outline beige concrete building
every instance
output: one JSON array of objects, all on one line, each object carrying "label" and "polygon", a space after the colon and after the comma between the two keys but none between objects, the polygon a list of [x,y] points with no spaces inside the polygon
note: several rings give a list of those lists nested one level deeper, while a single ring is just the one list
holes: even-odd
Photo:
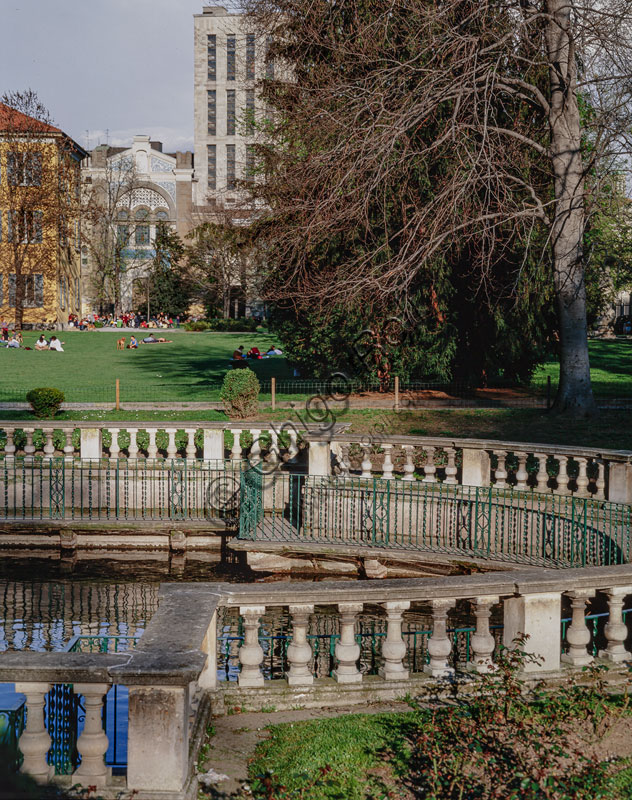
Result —
[{"label": "beige concrete building", "polygon": [[[82,255],[83,315],[95,310],[108,311],[112,302],[112,276],[117,269],[120,276],[120,306],[122,311],[132,310],[136,291],[144,276],[155,253],[156,228],[160,224],[166,224],[184,238],[195,224],[193,209],[193,154],[189,152],[163,153],[161,142],[153,141],[148,135],[136,135],[130,147],[112,147],[101,145],[92,150],[82,166],[82,188],[85,207]],[[109,285],[104,278],[105,273],[110,273]]]},{"label": "beige concrete building", "polygon": [[224,6],[204,6],[201,14],[194,15],[194,142],[196,179],[194,202],[199,207],[223,207],[229,209],[238,208],[244,202],[236,188],[236,181],[250,178],[254,164],[252,149],[256,122],[261,118],[262,106],[256,92],[256,83],[264,76],[273,77],[273,65],[265,65],[266,42],[249,30],[242,15],[229,13]]}]

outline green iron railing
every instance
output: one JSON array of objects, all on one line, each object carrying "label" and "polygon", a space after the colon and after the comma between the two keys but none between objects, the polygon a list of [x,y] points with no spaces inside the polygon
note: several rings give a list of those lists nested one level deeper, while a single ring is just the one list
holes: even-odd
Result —
[{"label": "green iron railing", "polygon": [[174,459],[103,459],[91,461],[68,461],[63,458],[41,459],[16,458],[11,460],[0,459],[0,520],[76,520],[183,521],[221,519],[231,523],[236,520],[241,462]]},{"label": "green iron railing", "polygon": [[135,647],[140,635],[135,636],[125,635],[75,635],[68,643],[64,650],[66,652],[79,653],[108,653],[127,652]]},{"label": "green iron railing", "polygon": [[502,489],[426,483],[413,481],[311,476],[280,473],[266,477],[251,469],[241,474],[240,540],[346,545],[391,550],[412,550],[550,567],[604,566],[629,562],[632,554],[632,510],[630,506],[577,497]]}]

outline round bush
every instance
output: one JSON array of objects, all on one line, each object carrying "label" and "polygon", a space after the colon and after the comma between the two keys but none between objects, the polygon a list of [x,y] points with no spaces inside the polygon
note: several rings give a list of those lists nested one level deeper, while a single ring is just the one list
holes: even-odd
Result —
[{"label": "round bush", "polygon": [[245,368],[228,372],[225,376],[220,396],[227,414],[231,418],[241,419],[256,414],[258,409],[258,396],[260,389],[260,385],[256,375],[252,370]]},{"label": "round bush", "polygon": [[58,412],[65,398],[64,393],[56,388],[41,387],[30,390],[26,395],[26,400],[30,403],[32,410],[36,417],[41,418],[53,418]]}]

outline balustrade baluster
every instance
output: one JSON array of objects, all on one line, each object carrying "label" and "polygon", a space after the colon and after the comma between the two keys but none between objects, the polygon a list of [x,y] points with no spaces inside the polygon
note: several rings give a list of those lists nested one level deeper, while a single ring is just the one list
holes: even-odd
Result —
[{"label": "balustrade baluster", "polygon": [[15,444],[15,429],[9,429],[5,428],[5,432],[7,438],[4,450],[5,454],[5,458],[6,462],[15,460],[15,455],[17,448]]},{"label": "balustrade baluster", "polygon": [[120,453],[120,449],[118,439],[120,428],[108,428],[111,435],[110,455],[110,459],[114,461],[118,459]]},{"label": "balustrade baluster", "polygon": [[362,471],[360,478],[372,478],[372,462],[370,456],[370,447],[363,447],[364,458],[361,464]]},{"label": "balustrade baluster", "polygon": [[589,481],[587,473],[588,459],[584,457],[575,457],[575,459],[578,463],[579,467],[578,475],[576,480],[577,490],[576,494],[581,497],[585,497],[589,496],[588,487]]},{"label": "balustrade baluster", "polygon": [[402,622],[403,612],[410,608],[410,601],[400,601],[398,602],[388,602],[381,604],[387,614],[387,634],[383,640],[382,651],[383,663],[379,669],[379,675],[387,680],[406,680],[409,676],[409,672],[402,663],[406,655],[407,648],[402,636]]},{"label": "balustrade baluster", "polygon": [[333,445],[334,450],[338,463],[341,477],[348,476],[350,472],[349,455],[348,457],[349,446],[343,443],[338,442],[334,442]]},{"label": "balustrade baluster", "polygon": [[455,670],[448,665],[447,660],[451,652],[452,644],[447,634],[447,616],[449,609],[455,605],[455,599],[439,599],[430,601],[432,617],[432,634],[428,643],[429,663],[424,666],[424,672],[434,677],[442,677],[452,675]]},{"label": "balustrade baluster", "polygon": [[358,614],[363,610],[363,603],[342,603],[337,605],[340,615],[340,637],[335,646],[335,654],[337,661],[337,666],[333,673],[334,679],[339,683],[357,683],[362,681],[362,675],[358,669],[357,662],[360,656],[360,648],[355,639],[355,625]]},{"label": "balustrade baluster", "polygon": [[233,437],[233,444],[231,450],[231,456],[230,456],[232,460],[241,460],[242,454],[242,450],[240,442],[241,429],[232,429]]},{"label": "balustrade baluster", "polygon": [[278,434],[275,428],[270,428],[270,434],[271,442],[268,457],[268,462],[272,464],[279,463],[280,459],[280,452],[279,447]]},{"label": "balustrade baluster", "polygon": [[197,450],[195,440],[196,429],[192,428],[187,428],[185,432],[187,436],[186,453],[186,458],[189,462],[193,462],[196,460]]},{"label": "balustrade baluster", "polygon": [[307,639],[309,617],[314,611],[314,605],[290,605],[289,609],[292,619],[292,640],[287,650],[287,656],[290,667],[286,675],[289,686],[304,686],[313,684],[313,675],[309,668],[312,657],[312,649]]},{"label": "balustrade baluster", "polygon": [[601,460],[597,461],[598,467],[598,474],[596,482],[596,487],[595,498],[601,500],[605,499],[605,463]]},{"label": "balustrade baluster", "polygon": [[391,454],[393,446],[394,445],[385,443],[381,445],[384,451],[383,470],[382,479],[393,479],[393,464]]},{"label": "balustrade baluster", "polygon": [[156,435],[157,431],[153,428],[148,428],[147,431],[149,439],[148,449],[147,451],[148,455],[148,459],[156,459],[158,455],[158,449],[156,443]]},{"label": "balustrade baluster", "polygon": [[556,493],[562,495],[567,495],[571,493],[568,487],[569,478],[567,470],[568,457],[564,456],[556,456],[559,463],[559,472],[557,476],[557,486]]},{"label": "balustrade baluster", "polygon": [[78,683],[74,685],[74,691],[84,697],[85,711],[85,719],[84,728],[77,742],[77,748],[81,756],[81,763],[73,775],[86,785],[105,786],[112,770],[106,767],[104,759],[109,743],[108,738],[104,730],[102,717],[104,696],[109,688],[107,684]]},{"label": "balustrade baluster", "polygon": [[72,462],[74,459],[74,454],[75,450],[74,446],[72,442],[73,434],[73,430],[63,430],[62,434],[64,438],[64,443],[63,450],[65,457],[65,462]]},{"label": "balustrade baluster", "polygon": [[575,590],[566,593],[571,600],[572,610],[572,618],[571,623],[566,632],[566,639],[569,646],[568,653],[561,654],[561,660],[574,665],[587,665],[593,662],[593,658],[586,649],[590,641],[590,633],[585,620],[585,609],[589,598],[595,597],[595,590]]},{"label": "balustrade baluster", "polygon": [[51,738],[46,730],[44,722],[44,708],[46,694],[51,690],[51,683],[17,682],[15,686],[15,691],[26,694],[26,726],[19,739],[18,746],[23,755],[23,762],[19,771],[28,774],[39,782],[47,782],[52,776],[55,769],[47,764],[46,757],[51,745]]},{"label": "balustrade baluster", "polygon": [[492,657],[495,647],[495,640],[490,631],[489,623],[492,606],[499,602],[499,596],[482,596],[471,599],[476,620],[476,630],[470,640],[472,656],[467,669],[481,673],[487,673],[494,669]]},{"label": "balustrade baluster", "polygon": [[448,447],[445,448],[447,456],[447,464],[445,468],[445,473],[446,477],[444,482],[445,484],[454,485],[458,483],[456,476],[457,475],[456,458],[456,448]]},{"label": "balustrade baluster", "polygon": [[253,440],[250,451],[250,458],[249,456],[250,463],[254,465],[259,463],[261,460],[261,444],[260,440],[261,430],[259,429],[251,429],[250,433],[252,434]]},{"label": "balustrade baluster", "polygon": [[414,481],[414,468],[413,455],[414,445],[403,445],[402,448],[405,454],[404,475],[403,480],[410,481]]},{"label": "balustrade baluster", "polygon": [[528,473],[526,469],[527,453],[525,452],[516,452],[515,454],[518,459],[518,468],[516,474],[516,489],[520,491],[526,491],[528,487],[527,483],[528,479]]},{"label": "balustrade baluster", "polygon": [[611,588],[604,591],[608,598],[609,618],[604,631],[607,642],[607,649],[598,652],[600,658],[616,663],[624,661],[630,658],[632,654],[625,649],[624,643],[627,637],[627,627],[623,619],[622,610],[624,601],[627,595],[632,594],[632,586]]},{"label": "balustrade baluster", "polygon": [[538,471],[536,475],[536,491],[541,492],[548,492],[549,488],[548,484],[549,480],[549,476],[547,470],[547,462],[548,458],[546,454],[542,453],[536,453],[534,454],[538,461]]},{"label": "balustrade baluster", "polygon": [[264,683],[264,678],[260,668],[264,654],[258,638],[260,618],[265,612],[265,606],[243,606],[238,609],[244,621],[244,640],[239,650],[239,659],[241,666],[238,682],[241,687],[261,687]]},{"label": "balustrade baluster", "polygon": [[168,436],[167,455],[167,459],[170,460],[176,459],[178,456],[178,452],[176,443],[175,439],[177,430],[174,428],[166,428],[165,431]]},{"label": "balustrade baluster", "polygon": [[506,460],[507,452],[504,450],[495,450],[492,452],[496,455],[498,464],[495,473],[495,488],[507,488],[507,479],[508,475],[506,469]]},{"label": "balustrade baluster", "polygon": [[296,463],[299,451],[298,442],[298,434],[294,426],[290,426],[288,431],[290,440],[290,445],[288,451],[288,463]]},{"label": "balustrade baluster", "polygon": [[55,451],[55,447],[53,443],[53,435],[54,431],[53,428],[44,428],[43,433],[45,437],[45,443],[43,447],[43,452],[45,457],[49,460],[53,458]]},{"label": "balustrade baluster", "polygon": [[435,454],[436,448],[432,446],[425,446],[426,458],[424,466],[424,475],[423,482],[428,483],[436,483],[436,473]]},{"label": "balustrade baluster", "polygon": [[23,428],[26,435],[26,443],[24,447],[25,457],[25,462],[30,464],[33,460],[33,457],[36,449],[33,443],[33,437],[35,430],[34,428]]},{"label": "balustrade baluster", "polygon": [[137,438],[138,434],[138,428],[127,428],[130,440],[128,450],[130,460],[131,459],[138,459],[139,450]]}]

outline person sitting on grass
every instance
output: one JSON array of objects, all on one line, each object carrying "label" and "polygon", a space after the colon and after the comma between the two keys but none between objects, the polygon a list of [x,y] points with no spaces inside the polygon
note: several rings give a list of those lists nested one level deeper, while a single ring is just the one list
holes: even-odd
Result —
[{"label": "person sitting on grass", "polygon": [[244,352],[243,354],[244,347],[245,346],[241,345],[233,352],[232,359],[235,360],[241,360],[245,359]]},{"label": "person sitting on grass", "polygon": [[7,346],[9,348],[20,348],[21,344],[20,337],[18,333],[14,333],[12,337],[9,340]]},{"label": "person sitting on grass", "polygon": [[128,349],[137,349],[138,347],[138,342],[135,336],[133,335],[132,335],[129,342]]},{"label": "person sitting on grass", "polygon": [[62,345],[64,343],[57,339],[57,337],[53,335],[50,340],[49,347],[50,350],[54,350],[60,352],[64,352]]},{"label": "person sitting on grass", "polygon": [[44,335],[45,334],[41,334],[35,345],[35,350],[49,350],[49,344]]}]

